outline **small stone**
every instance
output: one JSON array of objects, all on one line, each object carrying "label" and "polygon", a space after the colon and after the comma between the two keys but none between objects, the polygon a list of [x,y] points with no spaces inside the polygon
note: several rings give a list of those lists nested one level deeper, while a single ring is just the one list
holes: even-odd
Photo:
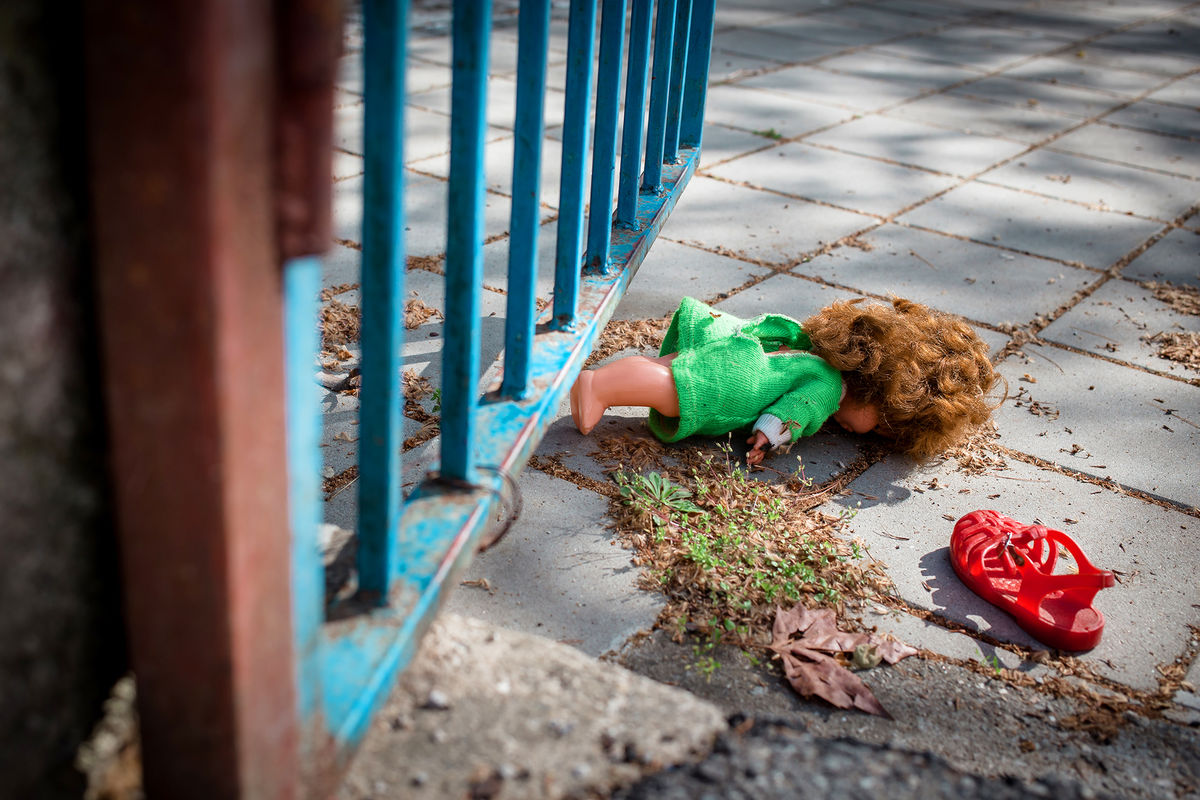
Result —
[{"label": "small stone", "polygon": [[571,771],[572,777],[579,779],[585,779],[591,774],[591,766],[584,762],[580,762],[574,766]]},{"label": "small stone", "polygon": [[548,727],[551,733],[557,738],[562,738],[568,735],[574,727],[571,723],[561,720],[549,720]]},{"label": "small stone", "polygon": [[440,729],[436,729],[431,732],[430,737],[434,743],[441,744],[448,740],[448,736],[444,730]]},{"label": "small stone", "polygon": [[422,772],[414,772],[410,779],[410,785],[418,787],[425,785],[428,781],[428,777],[426,773]]},{"label": "small stone", "polygon": [[449,698],[445,693],[438,689],[432,689],[429,693],[425,702],[422,707],[429,710],[447,710],[451,707]]}]

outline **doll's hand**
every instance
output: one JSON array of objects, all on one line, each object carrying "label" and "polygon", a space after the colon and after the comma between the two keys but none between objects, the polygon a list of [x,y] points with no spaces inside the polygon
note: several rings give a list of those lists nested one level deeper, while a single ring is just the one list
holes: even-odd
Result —
[{"label": "doll's hand", "polygon": [[752,446],[747,453],[746,459],[749,466],[754,466],[761,463],[770,445],[770,441],[766,435],[761,431],[756,431],[745,441]]}]

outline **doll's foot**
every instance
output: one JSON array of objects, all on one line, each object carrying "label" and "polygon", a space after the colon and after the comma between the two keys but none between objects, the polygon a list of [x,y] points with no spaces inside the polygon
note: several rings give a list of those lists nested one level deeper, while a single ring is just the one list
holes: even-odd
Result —
[{"label": "doll's foot", "polygon": [[582,435],[588,435],[602,417],[606,408],[597,402],[592,386],[594,374],[591,370],[583,370],[570,391],[570,404],[573,421]]}]

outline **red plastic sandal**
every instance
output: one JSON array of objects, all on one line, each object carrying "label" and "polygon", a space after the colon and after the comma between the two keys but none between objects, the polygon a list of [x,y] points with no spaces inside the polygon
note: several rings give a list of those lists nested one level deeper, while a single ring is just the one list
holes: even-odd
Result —
[{"label": "red plastic sandal", "polygon": [[[1091,605],[1097,591],[1115,585],[1113,573],[1094,566],[1075,542],[1063,532],[1038,525],[1026,526],[992,510],[978,510],[965,515],[955,525],[950,544],[951,562],[960,579],[977,594],[1012,615],[1021,627],[1038,640],[1054,648],[1075,651],[1089,650],[1099,643],[1104,628],[1104,616]],[[1064,547],[1078,566],[1078,574],[1052,575],[1060,546]]]}]

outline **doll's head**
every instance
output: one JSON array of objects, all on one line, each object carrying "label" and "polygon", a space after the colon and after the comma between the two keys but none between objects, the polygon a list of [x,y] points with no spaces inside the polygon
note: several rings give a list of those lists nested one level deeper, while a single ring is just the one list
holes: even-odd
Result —
[{"label": "doll's head", "polygon": [[813,344],[812,351],[843,373],[848,395],[877,407],[881,417],[879,432],[893,438],[898,448],[919,460],[943,452],[963,439],[973,428],[986,422],[995,406],[986,397],[999,379],[987,357],[987,347],[963,320],[904,299],[894,298],[890,306],[858,300],[836,302],[802,323]]}]

